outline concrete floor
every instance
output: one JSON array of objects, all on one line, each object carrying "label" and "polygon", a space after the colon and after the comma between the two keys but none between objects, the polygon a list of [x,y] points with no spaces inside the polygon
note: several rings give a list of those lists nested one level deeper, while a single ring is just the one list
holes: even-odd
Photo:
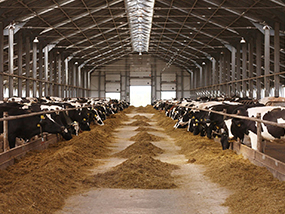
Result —
[{"label": "concrete floor", "polygon": [[[158,127],[155,122],[150,122],[152,128],[160,130],[156,132],[148,132],[166,139],[159,142],[151,142],[166,151],[156,158],[162,161],[179,165],[180,169],[173,172],[175,179],[175,184],[179,187],[175,189],[160,190],[124,189],[109,189],[107,188],[93,189],[83,194],[73,196],[68,199],[65,206],[62,210],[57,212],[57,214],[124,214],[205,214],[221,214],[228,213],[228,208],[221,205],[230,193],[227,189],[223,188],[212,182],[203,175],[204,168],[200,165],[188,163],[184,156],[178,153],[180,147],[174,146],[174,140],[162,131],[162,128]],[[112,148],[114,153],[122,150],[135,142],[127,140],[139,132],[133,131],[138,127],[122,125],[115,134],[117,141]],[[93,173],[104,172],[124,161],[126,159],[114,158],[102,160],[104,164],[91,172]],[[127,115],[131,118],[138,114],[151,118],[152,114],[133,113]],[[132,119],[125,123],[130,123],[134,121]]]}]

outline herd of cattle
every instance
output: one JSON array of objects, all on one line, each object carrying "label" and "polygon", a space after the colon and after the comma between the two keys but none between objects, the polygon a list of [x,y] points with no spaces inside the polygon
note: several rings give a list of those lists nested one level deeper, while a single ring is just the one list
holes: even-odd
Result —
[{"label": "herd of cattle", "polygon": [[[239,139],[244,144],[251,146],[252,149],[257,150],[257,122],[244,119],[229,117],[216,113],[217,112],[223,112],[229,114],[234,114],[249,117],[256,117],[258,113],[261,113],[261,119],[274,122],[285,125],[285,107],[281,107],[285,105],[285,98],[279,97],[267,97],[260,100],[256,100],[237,98],[225,101],[201,99],[193,101],[194,100],[183,100],[179,101],[175,100],[162,101],[158,101],[153,104],[153,107],[158,110],[164,110],[166,115],[177,121],[174,128],[186,128],[195,135],[207,136],[208,138],[219,137],[221,138],[221,144],[223,149],[228,149],[230,145],[229,140],[232,139]],[[285,138],[285,129],[271,125],[261,123],[261,135],[264,140],[272,140]],[[262,150],[264,151],[265,144],[264,142]],[[210,111],[202,111],[205,110],[212,110]]]},{"label": "herd of cattle", "polygon": [[[27,141],[36,135],[42,134],[44,133],[59,134],[66,140],[70,140],[73,135],[78,135],[79,131],[90,131],[90,124],[93,123],[100,125],[104,125],[104,121],[109,115],[114,114],[128,107],[130,104],[124,101],[112,100],[107,101],[103,100],[88,98],[75,98],[65,99],[54,97],[47,97],[39,99],[37,98],[25,98],[13,97],[0,102],[0,117],[3,118],[3,112],[8,112],[8,116],[16,116],[28,114],[35,112],[42,112],[42,114],[8,121],[8,139],[10,148],[15,148],[16,137]],[[3,132],[3,122],[0,122],[0,127],[1,135]],[[48,112],[50,111],[56,111],[54,112]]]}]

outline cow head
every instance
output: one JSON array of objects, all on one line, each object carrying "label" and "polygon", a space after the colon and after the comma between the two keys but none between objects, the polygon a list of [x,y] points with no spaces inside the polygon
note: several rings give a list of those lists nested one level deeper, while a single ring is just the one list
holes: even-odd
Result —
[{"label": "cow head", "polygon": [[45,114],[47,115],[42,115],[40,116],[40,120],[38,124],[38,127],[42,129],[41,130],[42,132],[46,132],[54,134],[61,134],[62,136],[65,140],[69,140],[72,138],[71,134],[65,127],[60,125],[52,119],[52,118],[50,114]]}]

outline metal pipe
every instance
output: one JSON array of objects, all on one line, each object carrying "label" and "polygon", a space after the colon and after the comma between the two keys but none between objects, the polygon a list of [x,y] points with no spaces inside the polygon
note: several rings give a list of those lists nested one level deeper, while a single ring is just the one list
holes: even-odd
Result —
[{"label": "metal pipe", "polygon": [[[3,148],[4,152],[8,151],[10,150],[9,146],[8,135],[8,120],[4,120],[3,123]],[[7,118],[8,116],[8,112],[3,112],[3,119]]]},{"label": "metal pipe", "polygon": [[[275,21],[274,32],[275,30],[274,39],[274,73],[279,73],[280,71],[280,36],[279,32],[280,28],[280,23],[276,22]],[[279,75],[275,75],[274,78],[274,90],[275,88],[274,94],[275,96],[279,96],[280,82],[280,77]]]},{"label": "metal pipe", "polygon": [[[35,79],[37,78],[37,45],[38,41],[36,40],[37,38],[33,41],[33,65],[32,69],[33,75],[33,79]],[[36,97],[37,86],[37,82],[34,80],[33,81],[33,97]]]},{"label": "metal pipe", "polygon": [[[28,37],[26,37],[26,42],[25,47],[26,45],[25,49],[26,47],[26,77],[29,78],[30,76],[30,38]],[[26,79],[26,97],[29,97],[30,95],[30,80],[28,79]]]},{"label": "metal pipe", "polygon": [[[14,66],[14,32],[15,26],[12,24],[11,23],[8,30],[9,34],[9,43],[8,41],[9,47],[9,52],[8,50],[9,58],[9,74],[13,74]],[[13,97],[13,90],[14,86],[13,81],[13,77],[10,76],[9,79],[9,97]]]},{"label": "metal pipe", "polygon": [[49,69],[48,68],[48,59],[49,61],[48,54],[48,46],[45,46],[44,51],[44,65],[45,81],[46,81],[45,86],[44,95],[47,96],[49,95],[48,90],[48,73]]},{"label": "metal pipe", "polygon": [[269,83],[270,78],[265,75],[271,74],[270,73],[270,30],[269,26],[264,26],[263,30],[265,31],[264,34],[264,70],[265,74],[264,81],[265,97],[268,97],[270,92],[270,81]]},{"label": "metal pipe", "polygon": [[[21,30],[18,34],[18,75],[21,76],[22,76],[23,58],[23,39],[22,32]],[[18,78],[18,97],[22,97],[22,86],[23,80],[20,78]]]}]

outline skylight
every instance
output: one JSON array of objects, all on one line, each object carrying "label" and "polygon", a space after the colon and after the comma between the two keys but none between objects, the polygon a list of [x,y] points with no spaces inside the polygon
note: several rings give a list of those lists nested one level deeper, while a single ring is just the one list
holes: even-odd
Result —
[{"label": "skylight", "polygon": [[150,35],[152,24],[154,5],[155,0],[125,0],[125,3],[127,11],[129,22],[130,31],[132,42],[133,51],[135,52],[139,52],[140,54],[143,52],[148,52],[149,45]]}]

